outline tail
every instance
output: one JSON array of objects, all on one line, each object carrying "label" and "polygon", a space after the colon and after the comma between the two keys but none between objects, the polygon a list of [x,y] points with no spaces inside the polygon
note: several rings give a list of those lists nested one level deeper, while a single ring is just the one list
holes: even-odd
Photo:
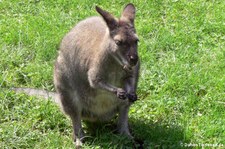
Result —
[{"label": "tail", "polygon": [[25,88],[13,88],[11,89],[17,93],[24,93],[31,96],[35,96],[40,97],[45,99],[49,99],[50,97],[53,101],[57,102],[58,101],[58,97],[56,92],[51,92],[41,89]]}]

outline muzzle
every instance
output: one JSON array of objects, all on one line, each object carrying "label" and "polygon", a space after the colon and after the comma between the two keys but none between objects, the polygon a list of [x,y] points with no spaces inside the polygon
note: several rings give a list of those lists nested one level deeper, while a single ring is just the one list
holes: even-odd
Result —
[{"label": "muzzle", "polygon": [[137,54],[132,54],[134,55],[128,55],[129,64],[132,66],[135,66],[137,63],[139,58],[138,58]]}]

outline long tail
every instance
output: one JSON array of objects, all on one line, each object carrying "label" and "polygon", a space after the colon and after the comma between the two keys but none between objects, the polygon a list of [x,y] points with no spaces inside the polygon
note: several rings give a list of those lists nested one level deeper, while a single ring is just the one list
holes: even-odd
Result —
[{"label": "long tail", "polygon": [[51,98],[53,101],[58,102],[58,97],[56,92],[51,92],[41,89],[25,88],[13,88],[11,89],[17,93],[24,93],[28,95],[40,97],[46,99],[47,99]]}]

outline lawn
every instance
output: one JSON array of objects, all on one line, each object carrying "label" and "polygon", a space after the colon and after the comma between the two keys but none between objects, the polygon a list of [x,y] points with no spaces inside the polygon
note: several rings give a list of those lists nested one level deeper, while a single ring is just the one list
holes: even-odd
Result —
[{"label": "lawn", "polygon": [[[59,44],[64,35],[79,21],[90,16],[98,15],[94,8],[97,5],[113,13],[115,16],[119,16],[124,6],[131,1],[137,7],[136,24],[136,29],[140,39],[139,48],[141,67],[138,89],[139,100],[133,104],[130,110],[130,126],[135,137],[144,141],[144,148],[212,148],[223,148],[225,144],[225,14],[225,0],[219,0],[141,0],[121,1],[117,0],[107,1],[103,0],[81,1],[75,0],[71,1],[53,0],[0,0],[0,7],[0,124],[0,148],[33,148],[37,149],[44,148],[73,148],[71,121],[63,115],[58,106],[50,100],[44,100],[40,98],[28,96],[24,94],[16,94],[9,89],[13,87],[22,87],[41,88],[54,92],[53,79],[53,66]],[[103,125],[93,132],[84,124],[85,129],[89,136],[83,148],[132,148],[132,144],[128,139],[114,133],[115,119]]]}]

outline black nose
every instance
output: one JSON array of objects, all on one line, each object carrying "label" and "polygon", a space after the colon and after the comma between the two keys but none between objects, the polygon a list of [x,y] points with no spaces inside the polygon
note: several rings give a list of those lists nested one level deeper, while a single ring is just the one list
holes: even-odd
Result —
[{"label": "black nose", "polygon": [[137,64],[138,60],[138,56],[136,55],[132,55],[129,57],[130,63],[130,64],[134,66],[135,65]]}]

